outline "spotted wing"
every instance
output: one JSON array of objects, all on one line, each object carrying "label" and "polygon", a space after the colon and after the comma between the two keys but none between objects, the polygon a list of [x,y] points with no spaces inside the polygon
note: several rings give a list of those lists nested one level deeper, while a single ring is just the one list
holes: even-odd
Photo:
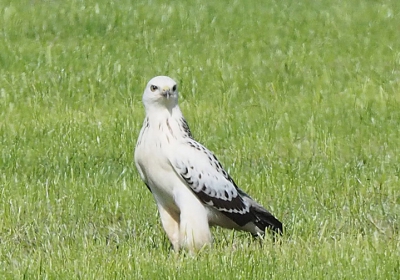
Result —
[{"label": "spotted wing", "polygon": [[224,214],[240,226],[242,226],[249,222],[254,217],[250,210],[250,205],[248,201],[243,199],[246,194],[237,187],[235,183],[229,175],[224,169],[214,154],[193,139],[189,139],[179,150],[174,153],[173,160],[170,161],[174,169],[187,185],[197,196],[203,203],[213,207]]}]

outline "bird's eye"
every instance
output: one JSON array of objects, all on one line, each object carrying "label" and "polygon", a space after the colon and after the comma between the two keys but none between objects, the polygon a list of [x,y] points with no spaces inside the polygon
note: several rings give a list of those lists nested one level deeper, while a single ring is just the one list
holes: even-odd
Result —
[{"label": "bird's eye", "polygon": [[153,85],[151,85],[150,88],[151,91],[153,92],[157,90],[159,88],[157,86]]},{"label": "bird's eye", "polygon": [[174,85],[172,89],[174,91],[176,91],[177,87],[177,85]]}]

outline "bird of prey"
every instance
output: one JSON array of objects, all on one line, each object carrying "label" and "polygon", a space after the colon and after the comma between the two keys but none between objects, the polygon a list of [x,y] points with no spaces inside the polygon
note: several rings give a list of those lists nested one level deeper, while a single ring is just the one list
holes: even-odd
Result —
[{"label": "bird of prey", "polygon": [[168,76],[159,76],[152,78],[148,83],[142,96],[146,114],[135,149],[135,163],[141,178],[153,195],[156,202],[163,227],[175,251],[182,248],[194,253],[212,241],[210,227],[215,225],[227,228],[247,231],[256,236],[264,234],[267,228],[279,234],[283,232],[282,223],[236,185],[234,181],[223,167],[214,154],[194,139],[188,125],[178,105],[178,90],[176,82]]}]

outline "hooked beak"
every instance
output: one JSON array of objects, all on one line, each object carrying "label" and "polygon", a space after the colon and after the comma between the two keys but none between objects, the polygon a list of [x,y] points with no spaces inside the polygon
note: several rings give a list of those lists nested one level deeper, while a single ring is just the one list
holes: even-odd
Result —
[{"label": "hooked beak", "polygon": [[172,94],[171,95],[171,90],[170,88],[166,86],[166,88],[165,86],[162,90],[162,95],[168,99],[169,99],[169,98]]}]

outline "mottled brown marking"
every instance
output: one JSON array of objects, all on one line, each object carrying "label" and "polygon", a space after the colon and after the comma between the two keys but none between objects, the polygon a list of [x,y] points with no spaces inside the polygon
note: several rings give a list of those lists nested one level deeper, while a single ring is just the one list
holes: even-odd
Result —
[{"label": "mottled brown marking", "polygon": [[174,137],[173,131],[169,123],[169,121],[167,118],[166,123],[166,124],[172,136]]}]

